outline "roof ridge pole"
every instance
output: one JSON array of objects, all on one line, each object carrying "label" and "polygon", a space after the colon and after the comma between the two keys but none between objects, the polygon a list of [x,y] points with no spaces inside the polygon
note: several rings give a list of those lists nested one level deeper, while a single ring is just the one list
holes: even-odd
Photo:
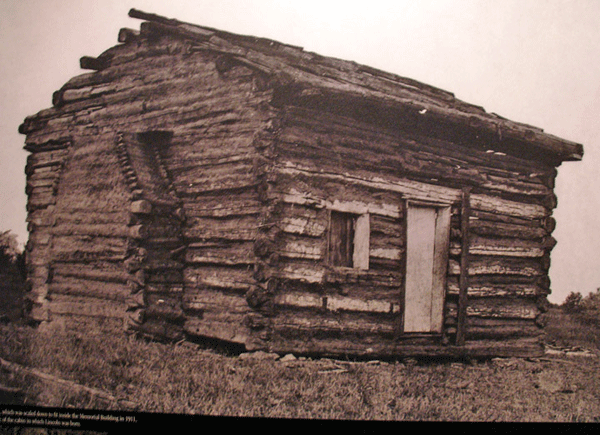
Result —
[{"label": "roof ridge pole", "polygon": [[468,300],[467,296],[469,284],[469,246],[470,242],[469,229],[469,221],[471,212],[470,207],[470,199],[471,187],[463,187],[462,191],[461,216],[461,250],[460,265],[459,292],[457,322],[456,345],[461,346],[465,345],[466,320]]},{"label": "roof ridge pole", "polygon": [[167,25],[176,25],[181,23],[177,20],[168,18],[155,14],[146,12],[133,8],[129,10],[128,15],[129,17],[143,20],[156,22]]}]

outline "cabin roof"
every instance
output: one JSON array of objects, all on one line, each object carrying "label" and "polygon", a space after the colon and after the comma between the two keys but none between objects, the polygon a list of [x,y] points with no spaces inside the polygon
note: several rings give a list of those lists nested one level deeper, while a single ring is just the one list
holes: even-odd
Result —
[{"label": "cabin roof", "polygon": [[[486,138],[493,137],[495,142],[503,140],[517,142],[519,147],[525,146],[531,148],[527,154],[534,156],[549,157],[558,164],[562,161],[577,161],[582,159],[583,153],[582,145],[546,133],[540,128],[509,120],[493,113],[486,112],[484,108],[461,101],[449,92],[417,81],[353,62],[324,56],[306,51],[302,48],[259,37],[240,35],[164,17],[131,8],[128,16],[144,20],[139,31],[124,29],[119,33],[119,42],[128,42],[128,35],[134,35],[133,39],[168,34],[191,41],[190,49],[210,50],[223,54],[227,61],[244,65],[269,76],[279,89],[285,90],[286,101],[324,101],[328,99],[339,99],[343,104],[382,108],[376,115],[394,113],[396,117],[410,118],[412,123],[439,124],[444,128],[449,125],[459,125],[463,130],[474,130]],[[109,50],[97,58],[98,63],[110,59]],[[93,63],[97,59],[85,57],[87,61],[92,60],[90,68],[94,69]]]},{"label": "cabin roof", "polygon": [[405,114],[407,109],[420,116],[463,124],[502,137],[528,143],[543,151],[552,154],[560,161],[575,161],[583,159],[583,145],[545,133],[542,129],[506,119],[496,114],[487,112],[481,107],[463,102],[449,92],[417,81],[353,62],[324,56],[305,51],[300,47],[285,44],[269,39],[235,34],[132,9],[128,16],[145,20],[140,29],[145,33],[169,33],[188,38],[207,48],[211,48],[228,54],[238,62],[277,77],[281,83],[289,86],[293,83],[297,96],[310,98],[312,93],[321,92],[323,97],[339,95],[378,102],[391,108],[402,107]]}]

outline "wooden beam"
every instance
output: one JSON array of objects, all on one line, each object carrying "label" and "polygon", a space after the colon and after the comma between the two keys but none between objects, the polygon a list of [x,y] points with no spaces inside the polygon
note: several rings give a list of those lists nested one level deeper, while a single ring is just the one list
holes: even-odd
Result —
[{"label": "wooden beam", "polygon": [[88,56],[84,56],[80,58],[80,69],[86,69],[98,71],[104,69],[109,66],[110,57],[103,57],[105,58],[100,57],[96,58]]},{"label": "wooden beam", "polygon": [[118,37],[118,42],[123,43],[129,43],[134,41],[138,39],[139,35],[139,31],[131,29],[126,28],[122,28],[119,32]]},{"label": "wooden beam", "polygon": [[[408,265],[406,251],[401,260],[401,269],[400,271],[402,276],[400,288],[400,306],[402,307],[396,321],[395,339],[401,338],[404,333],[405,324],[406,290],[406,273]],[[406,217],[408,213],[408,200],[404,199],[400,204],[401,210],[401,215],[403,217],[401,225],[402,243],[406,249],[406,242],[408,239],[408,225]]]},{"label": "wooden beam", "polygon": [[100,399],[104,404],[115,406],[119,409],[123,409],[128,410],[133,409],[137,409],[137,404],[130,401],[120,399],[102,390],[89,387],[42,372],[36,369],[23,366],[0,358],[0,367],[5,370],[11,373],[18,373],[33,377],[38,381],[45,384],[51,384],[65,391],[75,394],[85,394],[92,398]]},{"label": "wooden beam", "polygon": [[140,34],[143,36],[147,36],[151,37],[155,35],[173,35],[191,39],[197,41],[201,41],[208,40],[215,32],[192,25],[184,26],[175,26],[152,21],[145,21],[140,26]]},{"label": "wooden beam", "polygon": [[128,16],[132,18],[139,19],[147,21],[152,21],[160,23],[166,25],[176,25],[181,23],[176,20],[157,15],[152,13],[149,13],[133,8],[128,11]]},{"label": "wooden beam", "polygon": [[[297,78],[292,85],[279,88],[272,103],[276,105],[294,104],[307,105],[318,105],[324,108],[331,107],[344,111],[351,107],[353,116],[369,117],[369,113],[377,113],[377,122],[400,125],[397,120],[401,118],[406,120],[404,127],[414,128],[417,124],[423,129],[428,129],[430,134],[448,136],[447,127],[434,132],[430,127],[436,125],[452,125],[455,131],[453,135],[459,140],[468,133],[478,131],[480,136],[484,136],[494,141],[495,152],[510,148],[513,154],[526,155],[528,159],[547,158],[555,167],[562,161],[580,161],[583,156],[583,146],[546,133],[539,129],[497,117],[482,110],[470,110],[421,98],[418,92],[404,92],[405,95],[397,95],[384,94],[379,91],[367,90],[355,85],[342,84],[332,80],[326,81],[306,74]],[[476,106],[466,105],[470,109]],[[514,146],[521,143],[520,148]]]},{"label": "wooden beam", "polygon": [[467,296],[469,284],[468,276],[469,262],[469,242],[470,244],[469,229],[470,201],[470,188],[463,188],[462,193],[461,216],[461,223],[462,245],[460,261],[461,267],[461,271],[459,279],[459,291],[458,312],[457,314],[458,320],[456,336],[456,345],[461,346],[465,344],[467,305],[468,303]]}]

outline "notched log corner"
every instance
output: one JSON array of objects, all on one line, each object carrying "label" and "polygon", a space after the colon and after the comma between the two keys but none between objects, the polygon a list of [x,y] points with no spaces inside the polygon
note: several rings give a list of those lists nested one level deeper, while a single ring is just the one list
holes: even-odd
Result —
[{"label": "notched log corner", "polygon": [[249,306],[258,312],[262,314],[267,315],[272,314],[273,310],[273,297],[271,293],[264,289],[258,286],[254,286],[247,291],[245,297],[247,302]]}]

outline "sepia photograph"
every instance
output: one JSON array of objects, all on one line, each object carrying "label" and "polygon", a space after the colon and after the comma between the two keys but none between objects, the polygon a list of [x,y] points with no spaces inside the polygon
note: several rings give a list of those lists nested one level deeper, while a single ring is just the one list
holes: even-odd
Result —
[{"label": "sepia photograph", "polygon": [[178,0],[0,0],[0,433],[9,435],[131,433],[163,424],[225,423],[246,424],[357,424],[366,431],[378,423],[566,423],[600,423],[600,176],[600,3],[594,0],[498,1],[470,0],[374,1]]}]

